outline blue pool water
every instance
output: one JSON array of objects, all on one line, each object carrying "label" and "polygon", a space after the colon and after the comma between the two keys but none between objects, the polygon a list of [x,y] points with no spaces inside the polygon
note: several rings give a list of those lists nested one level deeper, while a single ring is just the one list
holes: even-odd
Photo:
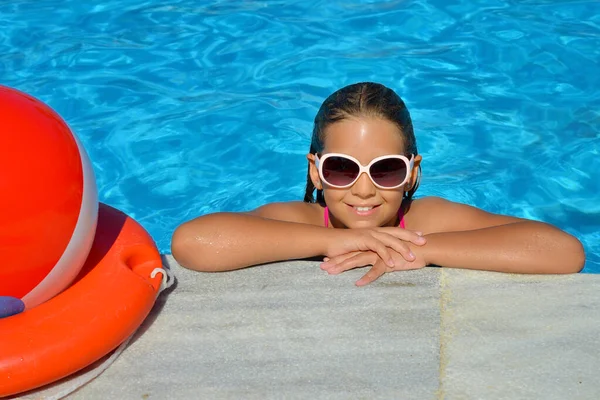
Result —
[{"label": "blue pool water", "polygon": [[550,222],[582,239],[589,257],[584,271],[600,273],[600,5],[598,1],[519,0],[321,1],[178,0],[170,1],[107,0],[96,6],[81,0],[15,0],[0,3],[0,83],[28,92],[52,106],[82,139],[94,163],[101,200],[131,214],[149,230],[164,253],[169,250],[171,233],[179,223],[206,212],[247,210],[268,202],[303,198],[306,162],[313,117],[323,99],[337,88],[356,81],[375,80],[394,88],[406,101],[413,116],[419,148],[425,159],[420,195],[437,195],[499,212]]}]

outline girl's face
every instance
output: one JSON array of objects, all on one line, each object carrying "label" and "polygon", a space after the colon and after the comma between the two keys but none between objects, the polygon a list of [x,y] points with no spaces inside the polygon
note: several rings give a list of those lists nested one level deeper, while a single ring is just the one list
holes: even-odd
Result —
[{"label": "girl's face", "polygon": [[[412,176],[405,185],[395,189],[381,189],[375,186],[367,174],[363,172],[354,184],[347,188],[334,188],[321,181],[318,171],[314,163],[314,155],[307,155],[311,162],[310,170],[311,178],[317,189],[323,189],[323,194],[331,215],[331,222],[334,227],[361,228],[370,228],[384,226],[394,226],[397,222],[397,216],[402,200],[404,191],[410,189],[416,178],[416,173],[421,157],[416,156]],[[396,125],[385,119],[366,117],[346,119],[331,125],[325,131],[325,145],[321,156],[330,153],[342,153],[353,157],[366,167],[374,158],[387,155],[404,155],[404,147],[403,138]]]}]

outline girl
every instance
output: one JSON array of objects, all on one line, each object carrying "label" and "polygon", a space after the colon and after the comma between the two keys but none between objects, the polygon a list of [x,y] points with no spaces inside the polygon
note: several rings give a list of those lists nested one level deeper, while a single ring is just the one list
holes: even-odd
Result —
[{"label": "girl", "polygon": [[269,262],[325,256],[321,268],[333,275],[353,268],[372,266],[356,284],[360,286],[370,283],[386,272],[421,268],[427,265],[517,273],[574,273],[583,269],[585,257],[582,245],[576,238],[548,224],[508,216],[492,214],[470,206],[432,197],[412,199],[419,185],[422,158],[418,153],[410,115],[403,101],[393,90],[377,83],[359,83],[342,88],[327,98],[316,115],[308,160],[307,186],[304,201],[268,204],[247,213],[217,213],[199,217],[178,227],[172,239],[172,255],[182,266],[199,271],[226,271]]}]

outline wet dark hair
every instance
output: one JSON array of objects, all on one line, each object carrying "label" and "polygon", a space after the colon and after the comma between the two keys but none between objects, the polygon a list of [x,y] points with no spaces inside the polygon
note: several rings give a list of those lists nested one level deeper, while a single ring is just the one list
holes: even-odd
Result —
[{"label": "wet dark hair", "polygon": [[[335,123],[353,117],[373,117],[385,119],[395,124],[403,138],[406,156],[417,155],[417,147],[411,118],[408,110],[402,99],[391,89],[381,84],[370,82],[363,82],[347,86],[333,93],[324,101],[315,117],[312,138],[309,152],[313,154],[323,152],[326,128]],[[315,188],[310,177],[310,162],[308,174],[304,202],[325,204],[322,190],[317,190],[316,199],[312,196]],[[414,186],[404,194],[402,205],[403,212],[407,211],[413,196],[419,185],[419,177]]]}]

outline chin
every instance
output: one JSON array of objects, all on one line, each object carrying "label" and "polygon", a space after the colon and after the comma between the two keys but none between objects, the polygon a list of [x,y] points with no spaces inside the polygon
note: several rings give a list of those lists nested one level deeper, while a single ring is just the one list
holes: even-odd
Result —
[{"label": "chin", "polygon": [[358,221],[351,221],[350,220],[348,224],[345,225],[349,228],[354,229],[361,229],[376,228],[381,226],[374,220],[362,220]]}]

